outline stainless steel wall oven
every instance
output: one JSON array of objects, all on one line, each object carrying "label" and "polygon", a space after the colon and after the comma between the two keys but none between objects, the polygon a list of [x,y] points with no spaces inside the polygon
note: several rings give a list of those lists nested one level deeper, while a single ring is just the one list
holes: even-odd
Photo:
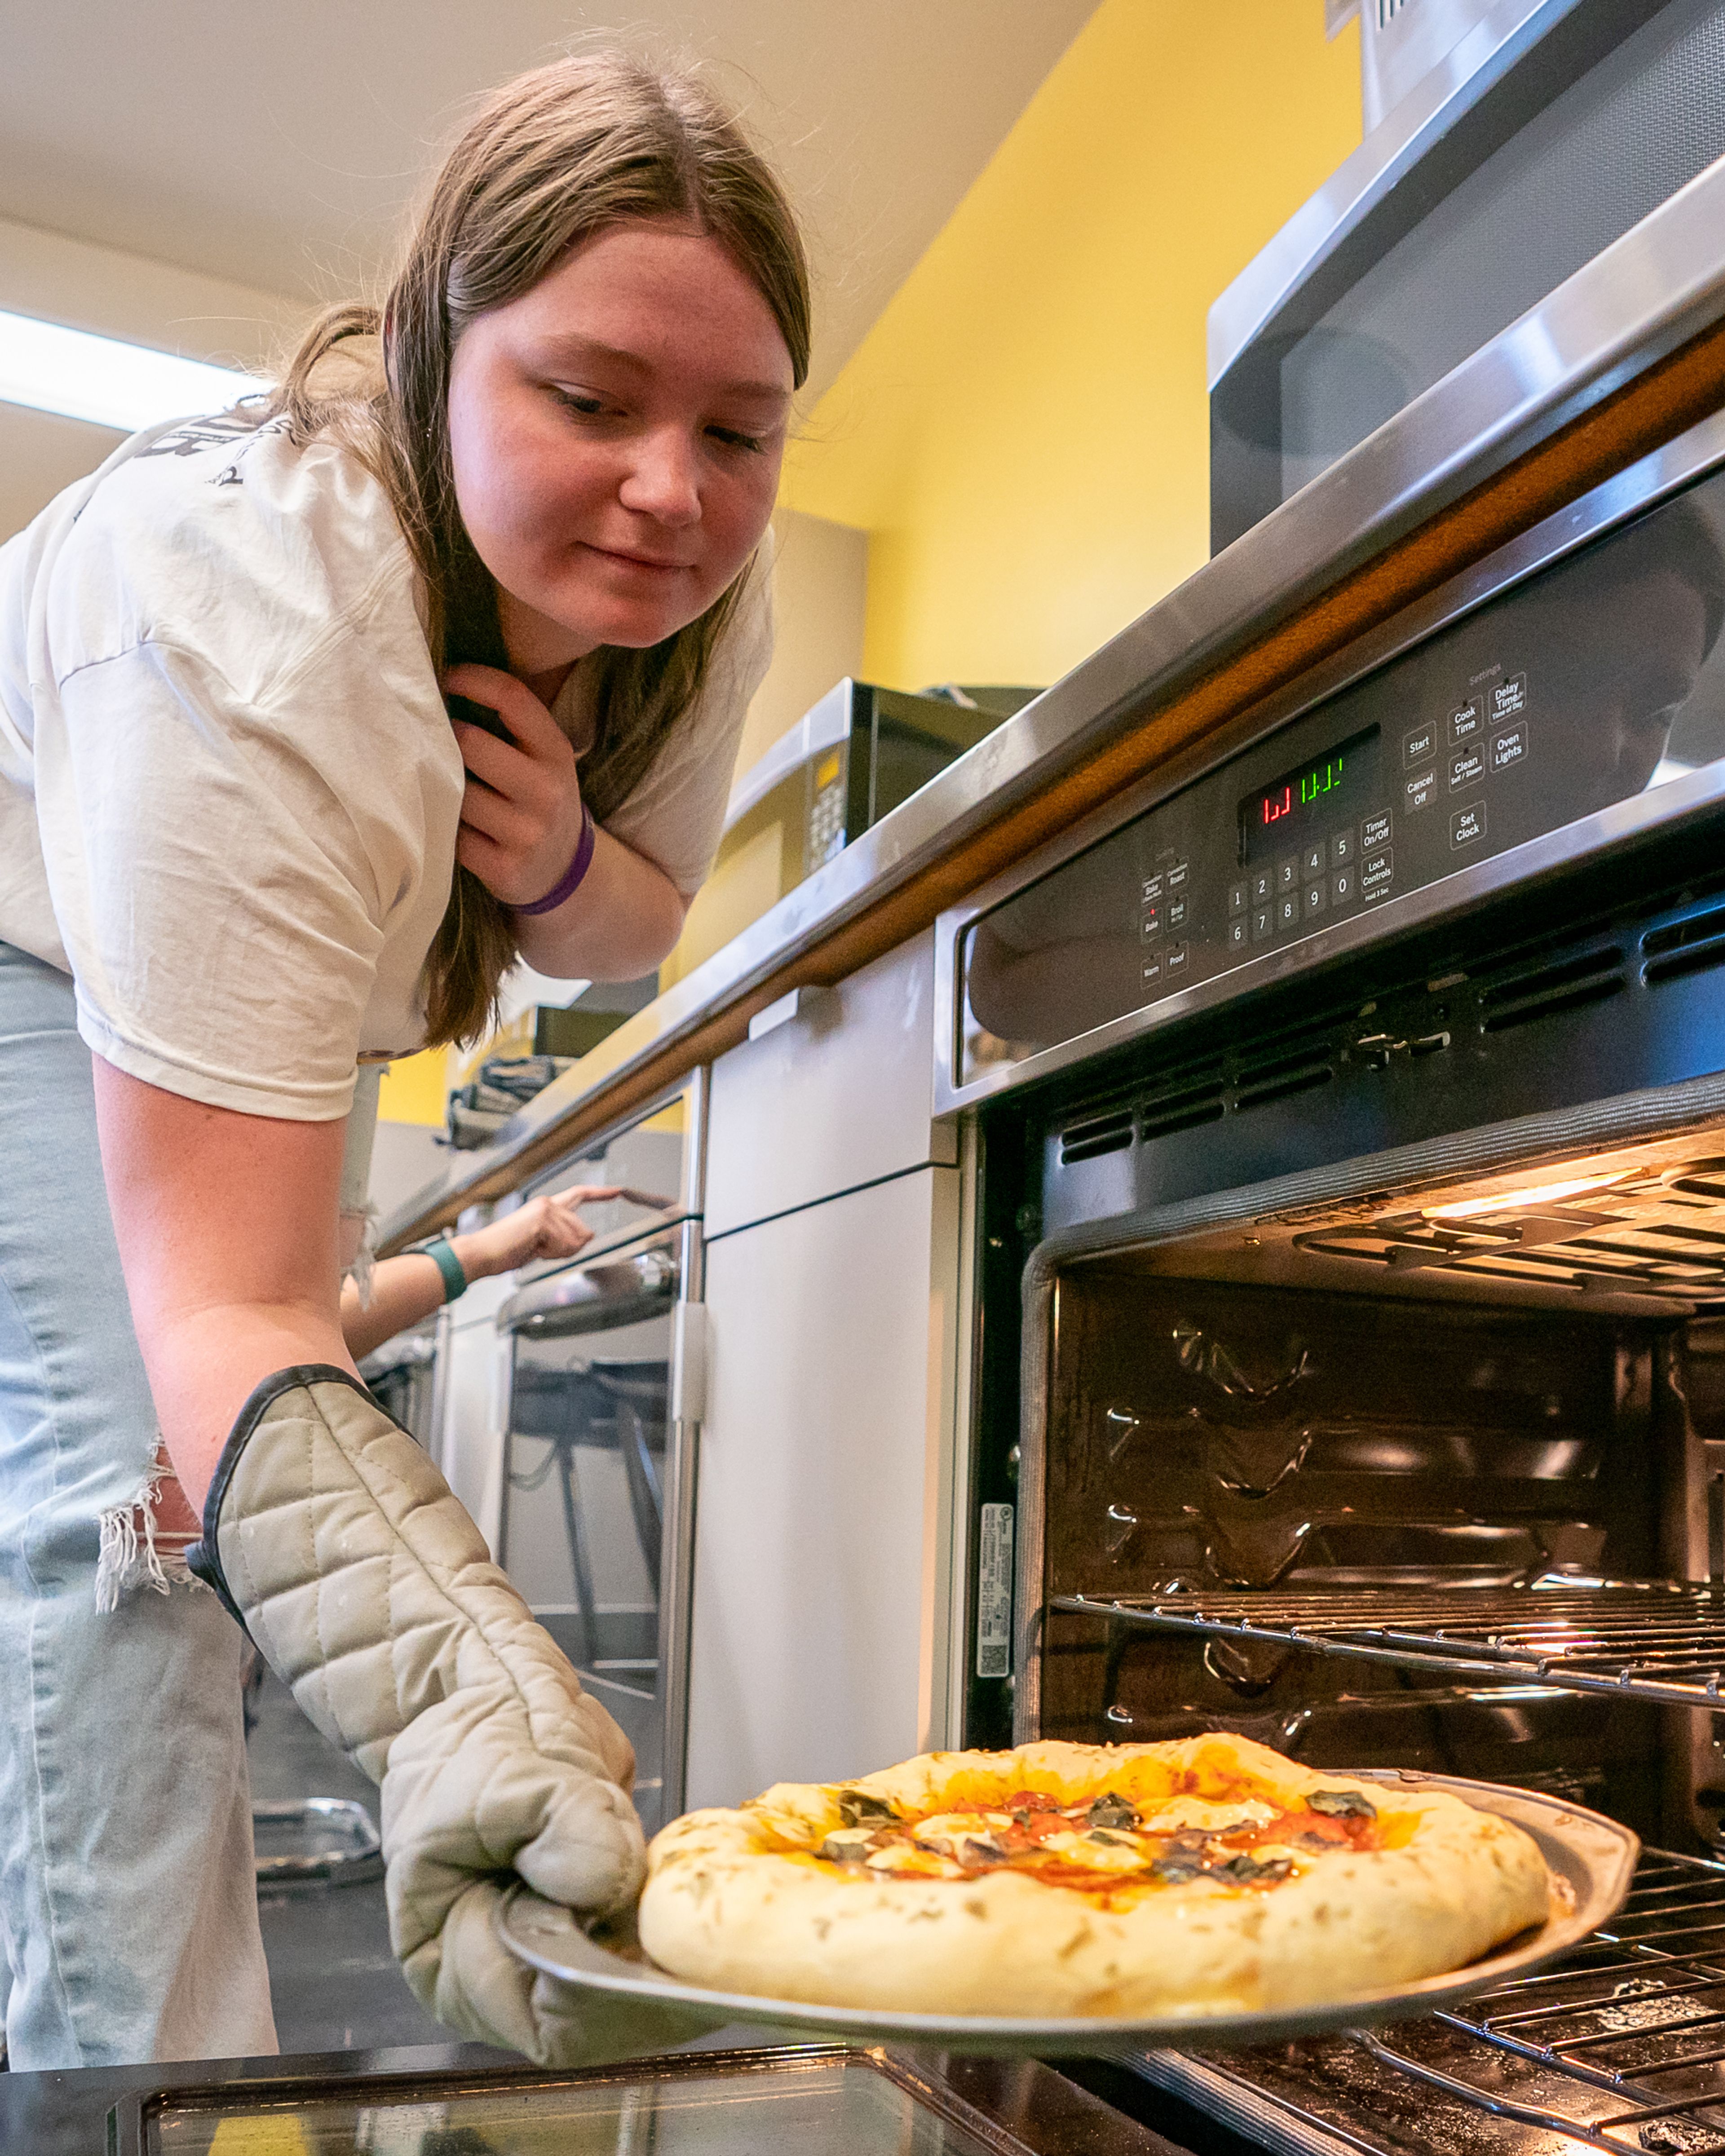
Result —
[{"label": "stainless steel wall oven", "polygon": [[1409,2028],[1220,2058],[1160,2054],[1139,2071],[1211,2121],[1171,2113],[1175,2137],[1199,2147],[1217,2122],[1276,2148],[1725,2150],[1725,421],[1714,420],[1533,531],[943,919],[942,1104],[973,1114],[981,1160],[968,1742],[1150,1740],[1225,1726],[1317,1763],[1451,1773],[1543,1789],[1629,1821],[1650,1849],[1625,1916],[1557,1973]]}]

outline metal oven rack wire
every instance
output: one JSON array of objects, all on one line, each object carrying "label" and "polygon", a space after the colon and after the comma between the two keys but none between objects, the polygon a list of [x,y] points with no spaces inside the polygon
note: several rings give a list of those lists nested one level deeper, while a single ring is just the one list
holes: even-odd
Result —
[{"label": "metal oven rack wire", "polygon": [[1725,1583],[1579,1582],[1554,1578],[1512,1589],[1334,1589],[1307,1593],[1182,1591],[1153,1599],[1055,1595],[1050,1609],[1095,1619],[1114,1629],[1188,1635],[1459,1674],[1477,1681],[1536,1685],[1725,1712]]}]

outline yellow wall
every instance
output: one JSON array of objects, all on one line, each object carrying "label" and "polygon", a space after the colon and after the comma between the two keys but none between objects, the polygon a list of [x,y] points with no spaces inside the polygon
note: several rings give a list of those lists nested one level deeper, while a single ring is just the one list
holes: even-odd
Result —
[{"label": "yellow wall", "polygon": [[783,499],[798,510],[865,528],[870,533],[865,669],[868,679],[907,689],[944,680],[1048,682],[1065,672],[1198,567],[1209,552],[1204,321],[1209,303],[1359,141],[1358,30],[1326,44],[1318,0],[1104,0],[814,413],[789,468]]}]

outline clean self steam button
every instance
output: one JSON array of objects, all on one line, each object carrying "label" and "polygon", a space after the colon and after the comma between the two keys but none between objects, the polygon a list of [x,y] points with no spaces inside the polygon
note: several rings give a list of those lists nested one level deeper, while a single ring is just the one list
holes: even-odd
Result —
[{"label": "clean self steam button", "polygon": [[1486,771],[1486,757],[1483,746],[1476,746],[1452,753],[1449,759],[1448,783],[1450,790],[1458,790],[1477,783],[1484,778]]}]

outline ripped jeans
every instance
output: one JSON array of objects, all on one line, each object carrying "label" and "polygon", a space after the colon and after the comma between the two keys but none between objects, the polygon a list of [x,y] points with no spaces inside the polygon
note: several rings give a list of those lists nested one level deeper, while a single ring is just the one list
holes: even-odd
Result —
[{"label": "ripped jeans", "polygon": [[154,1414],[131,1318],[101,1178],[89,1051],[76,1034],[73,988],[67,977],[0,942],[0,1937],[4,2024],[13,2068],[43,2069],[273,2053],[276,2046],[256,1905],[249,1795],[239,1693],[243,1636],[209,1592],[167,1575],[183,1569],[153,1545],[146,1506],[157,1446]]}]

